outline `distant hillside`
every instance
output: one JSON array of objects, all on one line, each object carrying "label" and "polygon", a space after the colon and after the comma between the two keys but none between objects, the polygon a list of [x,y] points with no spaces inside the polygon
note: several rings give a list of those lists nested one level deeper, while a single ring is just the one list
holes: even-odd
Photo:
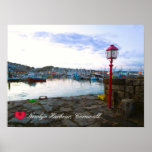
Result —
[{"label": "distant hillside", "polygon": [[8,63],[8,71],[24,72],[37,71],[35,72],[44,71],[52,71],[52,69],[63,69],[65,68],[60,68],[51,66],[47,66],[40,68],[36,68],[25,65],[15,63],[9,62]]},{"label": "distant hillside", "polygon": [[[84,71],[89,71],[91,70],[79,69],[65,68],[51,66],[47,66],[40,68],[36,68],[25,65],[15,63],[9,62],[8,63],[8,71],[11,72],[11,71],[14,72],[31,72],[33,71],[38,72],[42,71],[40,72],[45,71],[50,71],[54,72],[52,71],[65,72],[72,71],[74,70],[76,72],[83,70]],[[96,70],[92,70],[90,71],[94,71]]]},{"label": "distant hillside", "polygon": [[8,63],[8,71],[12,71],[21,72],[27,72],[32,71],[36,68],[32,67],[25,65],[15,63],[9,62]]},{"label": "distant hillside", "polygon": [[38,72],[41,71],[52,71],[53,66],[45,66],[47,67],[38,68],[34,69]]}]

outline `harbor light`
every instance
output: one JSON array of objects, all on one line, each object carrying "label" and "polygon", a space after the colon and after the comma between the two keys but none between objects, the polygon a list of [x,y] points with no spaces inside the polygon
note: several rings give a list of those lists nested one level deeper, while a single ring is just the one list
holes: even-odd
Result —
[{"label": "harbor light", "polygon": [[110,65],[108,66],[110,66],[109,81],[109,89],[108,104],[108,108],[111,108],[111,97],[112,83],[112,68],[113,64],[111,63],[113,63],[113,59],[116,59],[118,54],[118,48],[113,45],[110,45],[106,50],[106,55],[107,59],[111,60],[110,61]]}]

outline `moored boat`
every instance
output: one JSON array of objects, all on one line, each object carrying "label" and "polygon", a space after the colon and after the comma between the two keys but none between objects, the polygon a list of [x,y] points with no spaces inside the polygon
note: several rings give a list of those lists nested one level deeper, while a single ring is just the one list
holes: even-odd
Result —
[{"label": "moored boat", "polygon": [[90,78],[92,79],[90,80],[96,80],[98,79],[94,76]]},{"label": "moored boat", "polygon": [[100,77],[99,76],[98,80],[101,81],[104,79]]},{"label": "moored boat", "polygon": [[34,75],[34,73],[30,74],[29,73],[27,80],[29,82],[46,82],[46,78],[39,77]]},{"label": "moored boat", "polygon": [[80,76],[76,76],[75,79],[77,80],[81,80],[81,77]]},{"label": "moored boat", "polygon": [[95,73],[95,76],[97,80],[102,81],[103,80],[103,76],[101,74],[97,73]]},{"label": "moored boat", "polygon": [[15,77],[11,77],[13,78],[8,78],[8,81],[11,82],[18,82],[22,79]]},{"label": "moored boat", "polygon": [[44,78],[33,77],[32,79],[32,77],[28,77],[27,80],[27,81],[34,82],[46,82],[46,79]]}]

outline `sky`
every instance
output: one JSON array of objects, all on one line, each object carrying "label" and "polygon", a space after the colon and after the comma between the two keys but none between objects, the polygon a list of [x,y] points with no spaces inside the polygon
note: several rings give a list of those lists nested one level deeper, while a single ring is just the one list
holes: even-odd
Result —
[{"label": "sky", "polygon": [[119,49],[118,51],[119,53],[117,59],[114,60],[113,65],[114,70],[121,70],[119,69],[128,70],[135,70],[139,71],[144,69],[144,25],[8,25],[8,61],[35,67],[53,66],[57,67],[70,68],[78,68],[100,70],[104,70],[109,68],[109,62],[106,57],[106,50],[112,43]]}]

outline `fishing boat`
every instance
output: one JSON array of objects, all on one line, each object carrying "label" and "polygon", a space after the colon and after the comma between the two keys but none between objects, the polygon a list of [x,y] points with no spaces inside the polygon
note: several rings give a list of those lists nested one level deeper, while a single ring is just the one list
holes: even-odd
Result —
[{"label": "fishing boat", "polygon": [[12,82],[18,82],[22,79],[16,77],[12,77],[7,79],[9,80],[7,81]]},{"label": "fishing boat", "polygon": [[101,81],[104,79],[101,77],[99,77],[98,80]]},{"label": "fishing boat", "polygon": [[95,73],[95,76],[97,80],[102,81],[103,80],[103,76],[101,74],[97,73]]},{"label": "fishing boat", "polygon": [[76,80],[81,80],[81,77],[77,74],[79,73],[73,73],[72,78]]},{"label": "fishing boat", "polygon": [[29,74],[28,78],[27,79],[28,82],[46,82],[46,78],[39,77],[34,75],[35,74]]},{"label": "fishing boat", "polygon": [[98,79],[94,76],[90,78],[92,79],[90,80],[96,80]]},{"label": "fishing boat", "polygon": [[79,76],[75,76],[76,81],[77,80],[81,80],[81,77]]},{"label": "fishing boat", "polygon": [[28,77],[27,80],[27,81],[34,82],[46,82],[46,79],[44,78],[35,77],[31,78],[32,77]]}]

